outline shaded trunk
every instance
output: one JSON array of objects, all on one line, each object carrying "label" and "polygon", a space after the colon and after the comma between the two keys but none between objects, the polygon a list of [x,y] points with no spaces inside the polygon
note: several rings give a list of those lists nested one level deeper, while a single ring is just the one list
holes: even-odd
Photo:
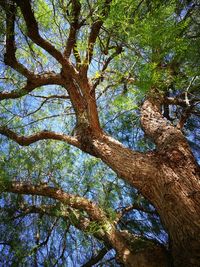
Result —
[{"label": "shaded trunk", "polygon": [[168,261],[166,249],[163,247],[150,241],[144,240],[142,242],[141,238],[137,238],[136,236],[132,236],[125,231],[124,233],[114,229],[109,233],[109,241],[113,248],[115,248],[117,253],[117,260],[122,266],[133,267],[168,267]]}]

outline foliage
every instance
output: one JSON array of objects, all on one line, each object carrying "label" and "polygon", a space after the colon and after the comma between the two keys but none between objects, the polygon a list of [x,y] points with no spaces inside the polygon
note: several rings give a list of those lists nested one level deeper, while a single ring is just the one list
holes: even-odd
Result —
[{"label": "foliage", "polygon": [[[72,63],[76,65],[76,57],[80,56],[82,62],[89,50],[87,41],[93,21],[100,20],[104,22],[96,42],[88,74],[92,83],[99,82],[96,88],[96,94],[101,124],[104,130],[127,146],[142,152],[155,150],[155,144],[145,136],[140,124],[140,111],[141,103],[148,94],[151,88],[155,88],[165,96],[179,96],[184,100],[194,101],[199,95],[199,20],[195,17],[200,8],[192,1],[152,1],[112,0],[107,17],[104,13],[104,0],[90,1],[81,0],[80,19],[84,20],[83,26],[77,34],[74,54],[71,58]],[[118,228],[155,240],[166,245],[168,241],[167,235],[153,206],[134,188],[124,182],[107,166],[98,159],[84,153],[76,148],[71,147],[63,142],[45,140],[23,148],[1,136],[0,143],[0,181],[22,181],[49,185],[86,198],[98,204],[108,216],[111,222],[115,221],[118,213],[128,206],[137,204],[141,209],[133,209],[123,215],[118,224]],[[0,230],[1,234],[0,247],[1,252],[0,261],[1,266],[26,266],[38,263],[34,266],[82,266],[103,247],[102,242],[93,237],[104,227],[93,222],[85,232],[78,229],[72,215],[67,218],[60,216],[60,209],[51,216],[35,212],[26,214],[25,206],[58,205],[57,201],[39,196],[23,196],[2,192],[0,202],[1,208]],[[49,98],[49,95],[66,95],[66,90],[60,85],[38,86],[35,91],[16,99],[6,99],[1,102],[1,126],[7,126],[21,135],[30,135],[43,129],[72,134],[76,123],[74,108],[68,98]],[[48,1],[33,0],[32,5],[41,35],[63,53],[73,20],[73,1],[52,0]],[[16,58],[22,64],[38,74],[50,72],[59,73],[60,65],[52,56],[27,37],[27,29],[21,12],[18,8],[16,15]],[[0,91],[10,92],[24,87],[27,81],[23,76],[4,64],[3,55],[0,60]],[[195,155],[199,161],[200,134],[199,129],[199,102],[195,102],[195,110],[183,129],[190,142]],[[185,111],[185,107],[171,106],[167,115],[175,126]],[[0,14],[1,21],[0,41],[1,56],[5,53],[5,13],[2,7]],[[113,256],[115,252],[111,250],[97,266],[118,266]],[[112,59],[107,68],[103,68],[111,55]],[[88,218],[84,212],[80,215]]]}]

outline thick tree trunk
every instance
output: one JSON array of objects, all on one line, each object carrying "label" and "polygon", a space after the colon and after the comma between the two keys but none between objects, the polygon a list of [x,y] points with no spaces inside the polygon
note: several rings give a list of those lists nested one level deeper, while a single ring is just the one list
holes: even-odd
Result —
[{"label": "thick tree trunk", "polygon": [[[185,157],[179,149],[175,147],[172,151],[162,152],[157,152],[154,156],[150,155],[148,163],[146,158],[137,153],[133,153],[117,144],[110,143],[103,143],[101,150],[98,144],[98,152],[101,153],[101,157],[112,169],[132,185],[141,191],[141,192],[155,207],[160,216],[164,226],[169,234],[171,242],[171,250],[174,260],[174,266],[196,267],[200,265],[200,200],[199,196],[200,192],[199,173],[196,164]],[[141,173],[137,166],[140,163]],[[189,152],[185,151],[186,155]]]},{"label": "thick tree trunk", "polygon": [[[192,164],[185,164],[184,159],[174,159],[173,163],[166,158],[161,161],[159,165],[160,171],[160,175],[154,179],[154,183],[153,187],[155,191],[155,197],[152,201],[157,210],[168,233],[170,238],[171,244],[170,244],[175,266],[200,266],[200,184],[199,175]],[[171,155],[177,153],[178,156],[178,151],[175,150],[171,152]]]},{"label": "thick tree trunk", "polygon": [[156,105],[153,101],[145,101],[142,112],[142,125],[147,135],[155,141],[158,149],[154,152],[150,152],[145,154],[131,151],[115,140],[105,134],[100,134],[96,137],[92,136],[86,141],[90,143],[88,148],[95,156],[99,157],[117,173],[121,177],[137,189],[154,205],[158,212],[165,228],[169,234],[172,258],[173,256],[174,267],[196,267],[200,265],[200,183],[199,168],[195,161],[187,142],[180,130],[175,127],[162,117],[160,110],[158,99],[156,99]]},{"label": "thick tree trunk", "polygon": [[155,175],[151,187],[155,190],[150,200],[156,208],[169,235],[171,242],[171,249],[175,266],[196,266],[200,266],[200,172],[199,167],[195,161],[187,142],[181,131],[164,119],[160,113],[160,106],[159,99],[154,99],[156,98],[145,101],[142,112],[142,123],[145,131],[155,142],[157,146],[157,151],[156,155],[159,172]]}]

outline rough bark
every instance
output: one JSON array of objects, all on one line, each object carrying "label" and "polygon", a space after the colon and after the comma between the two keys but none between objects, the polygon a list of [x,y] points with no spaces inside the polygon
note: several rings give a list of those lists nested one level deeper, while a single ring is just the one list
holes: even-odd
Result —
[{"label": "rough bark", "polygon": [[142,110],[142,122],[145,133],[154,140],[157,146],[157,150],[153,153],[149,153],[143,154],[131,151],[120,144],[107,135],[103,135],[97,140],[93,140],[93,146],[96,154],[121,177],[140,191],[155,207],[160,216],[165,228],[169,234],[171,244],[170,244],[175,266],[200,266],[200,183],[199,168],[195,161],[187,142],[181,131],[172,125],[166,120],[162,116],[160,112],[160,99],[147,99],[144,103]]},{"label": "rough bark", "polygon": [[144,154],[131,151],[123,146],[115,140],[104,134],[96,140],[92,140],[93,147],[95,154],[114,170],[117,174],[139,190],[156,208],[169,235],[171,242],[170,246],[174,261],[174,266],[200,266],[200,185],[199,168],[197,165],[185,138],[180,130],[175,127],[162,117],[160,110],[160,103],[159,99],[149,99],[144,102],[142,113],[142,122],[145,132],[154,140],[157,145],[157,149],[154,153]]},{"label": "rough bark", "polygon": [[[118,148],[106,158],[105,153],[109,154],[104,147],[101,158],[106,163],[114,170],[124,178],[132,185],[140,190],[140,191],[156,208],[166,229],[169,234],[171,242],[171,248],[174,259],[174,266],[199,266],[200,260],[200,200],[199,196],[200,192],[199,175],[196,164],[184,156],[183,151],[186,155],[189,152],[187,148],[183,149],[174,147],[171,151],[159,152],[152,160],[149,156],[149,161],[146,163],[144,158],[135,154],[132,156],[123,148]],[[107,150],[108,152],[110,147],[113,148],[113,144],[107,144]],[[137,167],[137,163],[142,165],[142,170]]]},{"label": "rough bark", "polygon": [[91,139],[87,138],[87,148],[91,153],[100,158],[116,172],[117,174],[139,190],[155,207],[160,216],[164,226],[169,234],[171,244],[170,244],[175,266],[199,266],[200,260],[200,186],[199,168],[193,156],[186,140],[181,131],[173,125],[162,116],[160,111],[161,99],[157,96],[153,97],[149,97],[144,103],[142,109],[142,124],[145,131],[148,136],[153,139],[157,146],[157,150],[152,153],[148,153],[144,154],[131,151],[115,140],[104,133],[96,137],[91,135]]},{"label": "rough bark", "polygon": [[147,134],[154,140],[157,145],[157,152],[144,154],[132,151],[124,147],[114,139],[105,134],[101,134],[95,139],[92,135],[91,140],[87,138],[88,145],[86,147],[91,153],[100,158],[116,172],[121,177],[133,186],[137,188],[156,208],[166,229],[169,234],[171,244],[170,244],[175,266],[199,266],[200,260],[200,191],[199,168],[196,163],[185,138],[179,129],[176,128],[163,118],[159,110],[159,105],[154,105],[151,101],[147,100],[143,105],[142,118],[143,126]]},{"label": "rough bark", "polygon": [[171,242],[171,248],[174,259],[174,266],[200,266],[200,176],[199,167],[195,161],[187,142],[181,131],[172,125],[161,116],[160,109],[160,99],[150,98],[143,104],[142,119],[143,127],[147,134],[154,140],[157,145],[157,150],[156,157],[158,161],[158,167],[160,172],[154,177],[152,187],[155,191],[152,198],[152,202],[160,215],[161,219],[169,234]]},{"label": "rough bark", "polygon": [[138,239],[137,241],[137,237],[130,238],[124,235],[123,232],[118,231],[114,228],[113,230],[109,232],[108,231],[110,244],[116,249],[117,253],[118,261],[123,265],[121,266],[133,267],[137,266],[140,267],[166,267],[168,266],[168,262],[167,253],[164,247],[157,245],[152,242],[149,243],[144,241],[143,245],[141,239]]}]

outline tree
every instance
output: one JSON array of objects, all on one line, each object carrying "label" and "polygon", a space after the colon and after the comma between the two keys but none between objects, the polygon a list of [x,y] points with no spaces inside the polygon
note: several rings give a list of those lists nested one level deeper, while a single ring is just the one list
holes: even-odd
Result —
[{"label": "tree", "polygon": [[[85,266],[91,266],[101,260],[109,250],[115,249],[117,262],[126,266],[200,266],[200,199],[199,168],[191,149],[198,155],[194,142],[199,143],[195,130],[199,123],[199,39],[198,18],[199,4],[194,1],[124,1],[112,0],[90,1],[80,0],[63,1],[59,0],[41,1],[12,1],[1,1],[1,46],[3,50],[0,97],[2,110],[0,132],[2,139],[1,175],[2,211],[8,224],[2,227],[16,227],[16,231],[23,231],[17,227],[17,219],[28,216],[20,227],[24,227],[32,214],[36,214],[39,221],[31,226],[30,239],[33,234],[35,245],[28,249],[29,253],[22,257],[38,266],[43,259],[43,265],[56,266],[62,258],[66,250],[65,237],[71,226],[100,241],[96,247],[101,248],[100,253],[96,253]],[[57,254],[53,251],[49,254],[41,250],[43,246],[48,244],[55,227],[65,231],[62,246],[56,238],[53,245],[61,246],[61,256],[55,260]],[[20,258],[20,254],[28,248],[16,244],[21,240],[8,234],[1,243],[4,250],[4,257],[15,250],[14,257]],[[80,170],[79,179],[83,178],[79,184],[64,175],[67,167],[72,173],[76,158],[80,162],[77,166]],[[145,230],[143,225],[138,231],[139,223],[133,223],[142,213],[131,213],[136,210],[142,212],[143,216],[152,226]],[[66,145],[71,145],[90,156],[85,171],[81,170],[81,161],[87,157]],[[95,189],[98,193],[102,192],[104,199],[95,197],[93,189],[98,185],[102,189]],[[113,175],[111,168],[118,177],[118,184],[111,179]],[[139,136],[131,145],[131,133]],[[168,241],[159,221],[159,217],[169,237]],[[117,211],[119,198],[125,206]],[[102,184],[98,180],[101,175],[106,177]],[[157,223],[158,235],[152,232]],[[44,255],[48,255],[49,263],[44,261]],[[56,140],[56,142],[45,142],[41,140]],[[163,243],[158,241],[158,237],[163,237]],[[122,192],[124,188],[128,188],[126,193]],[[100,163],[105,163],[110,169]],[[141,128],[138,120],[140,116]],[[62,145],[57,141],[63,141]]]}]

